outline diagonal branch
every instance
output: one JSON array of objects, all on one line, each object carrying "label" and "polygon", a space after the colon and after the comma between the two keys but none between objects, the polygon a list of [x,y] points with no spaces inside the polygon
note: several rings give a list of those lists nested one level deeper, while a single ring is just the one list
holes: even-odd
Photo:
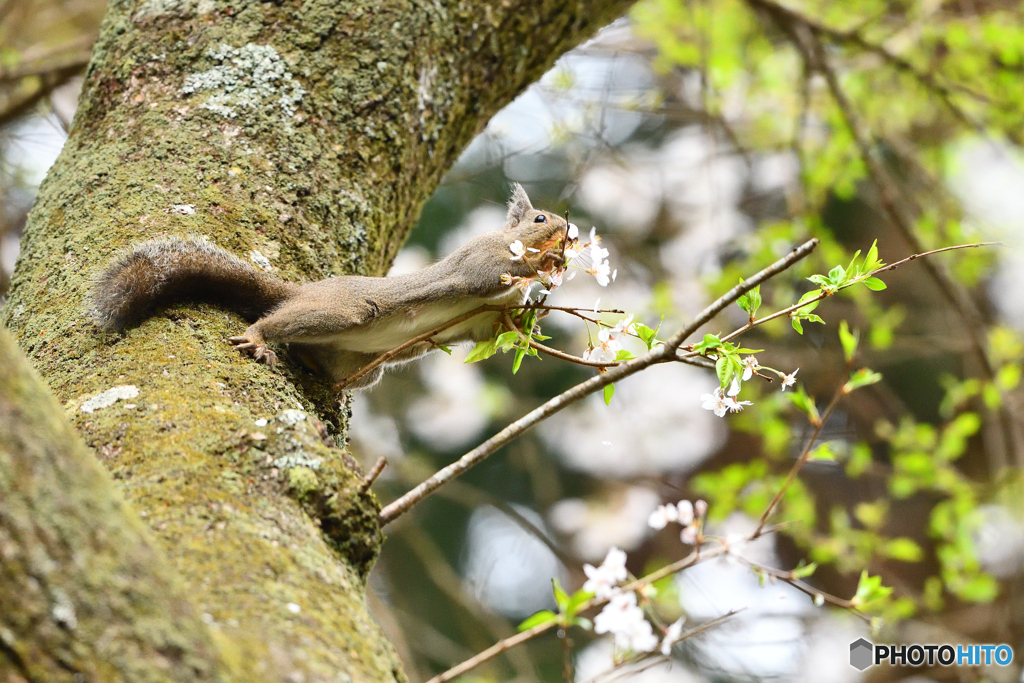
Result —
[{"label": "diagonal branch", "polygon": [[810,254],[818,244],[818,239],[812,239],[792,251],[781,259],[730,290],[699,314],[694,320],[666,342],[640,357],[620,364],[587,380],[556,396],[509,425],[453,463],[442,469],[381,510],[380,517],[381,526],[388,524],[437,489],[482,461],[495,451],[552,415],[610,384],[630,376],[655,364],[674,360],[675,352],[679,345],[738,298],[758,285],[790,267]]}]

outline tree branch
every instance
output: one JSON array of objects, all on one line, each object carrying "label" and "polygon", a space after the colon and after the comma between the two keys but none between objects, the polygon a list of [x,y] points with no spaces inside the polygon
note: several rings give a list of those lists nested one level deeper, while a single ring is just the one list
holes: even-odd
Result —
[{"label": "tree branch", "polygon": [[380,514],[381,526],[388,524],[452,478],[457,477],[483,460],[500,447],[513,440],[532,427],[568,406],[605,387],[640,371],[654,364],[674,360],[675,351],[681,343],[738,298],[760,284],[788,268],[811,253],[818,243],[817,239],[812,239],[792,251],[781,259],[730,290],[703,311],[690,323],[664,344],[656,347],[644,355],[611,368],[575,386],[550,400],[509,425],[453,463],[442,469],[407,493],[383,508]]}]

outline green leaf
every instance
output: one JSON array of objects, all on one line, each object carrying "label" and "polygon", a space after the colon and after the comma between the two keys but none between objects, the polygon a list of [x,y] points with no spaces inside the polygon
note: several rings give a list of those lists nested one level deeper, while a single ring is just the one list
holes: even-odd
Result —
[{"label": "green leaf", "polygon": [[497,339],[478,342],[468,355],[464,362],[469,363],[478,362],[490,357],[497,352]]},{"label": "green leaf", "polygon": [[999,588],[997,582],[991,575],[983,573],[979,573],[965,581],[957,583],[953,592],[959,597],[970,602],[986,603],[991,602],[997,596]]},{"label": "green leaf", "polygon": [[840,265],[838,265],[828,272],[828,278],[833,285],[838,285],[843,284],[846,280],[846,270]]},{"label": "green leaf", "polygon": [[551,582],[556,603],[560,612],[564,614],[570,602],[570,597],[561,586],[557,578],[552,578]]},{"label": "green leaf", "polygon": [[594,593],[580,589],[573,594],[570,599],[567,606],[567,613],[573,616],[580,605],[594,597]]},{"label": "green leaf", "polygon": [[844,353],[844,357],[847,363],[851,362],[855,355],[857,350],[859,339],[859,332],[851,332],[849,328],[846,320],[842,320],[839,327],[839,336]]},{"label": "green leaf", "polygon": [[852,448],[850,456],[846,464],[846,475],[852,478],[858,478],[869,469],[873,461],[872,452],[870,447],[867,443],[859,442]]},{"label": "green leaf", "polygon": [[865,258],[864,265],[864,272],[873,272],[879,268],[884,266],[884,263],[878,259],[877,239],[876,241],[875,239]]},{"label": "green leaf", "polygon": [[882,380],[881,374],[866,368],[861,368],[854,373],[843,387],[843,392],[848,394],[859,388],[874,384]]},{"label": "green leaf", "polygon": [[645,344],[649,350],[652,348],[656,340],[657,329],[653,329],[641,323],[634,323],[634,329],[637,335]]},{"label": "green leaf", "polygon": [[[816,298],[824,293],[820,290],[811,290],[802,295],[798,303],[798,305]],[[798,309],[793,313],[800,312],[811,312],[820,304],[820,300],[816,300]]]},{"label": "green leaf", "polygon": [[730,356],[723,355],[715,362],[716,372],[722,387],[727,389],[735,373],[735,369]]},{"label": "green leaf", "polygon": [[882,554],[893,559],[905,562],[920,562],[923,556],[923,551],[917,543],[909,538],[893,538],[883,545],[881,549]]},{"label": "green leaf", "polygon": [[603,390],[603,394],[604,402],[609,406],[615,391],[615,387],[614,384],[607,384]]},{"label": "green leaf", "polygon": [[821,317],[816,314],[801,313],[800,317],[810,322],[814,322],[822,324],[825,324],[825,322]]},{"label": "green leaf", "polygon": [[881,291],[886,289],[887,285],[880,279],[876,277],[868,277],[862,281],[864,285],[873,291]]},{"label": "green leaf", "polygon": [[846,270],[847,275],[848,275],[847,279],[850,279],[852,277],[856,277],[859,273],[859,269],[855,267],[857,260],[861,253],[858,249],[853,256]]},{"label": "green leaf", "polygon": [[803,579],[812,576],[816,570],[817,564],[813,562],[809,564],[804,564],[803,560],[801,560],[800,564],[790,572],[794,579]]},{"label": "green leaf", "polygon": [[876,610],[884,606],[892,592],[893,588],[883,586],[881,576],[871,577],[865,568],[860,576],[856,593],[851,602],[853,606],[863,610]]},{"label": "green leaf", "polygon": [[634,359],[635,355],[628,350],[622,349],[617,352],[615,359],[616,362],[626,361]]},{"label": "green leaf", "polygon": [[820,418],[819,414],[813,399],[806,394],[803,387],[799,386],[790,396],[793,403],[797,408],[806,414],[812,423],[817,424]]},{"label": "green leaf", "polygon": [[450,356],[452,354],[452,350],[448,346],[441,344],[437,344],[434,346],[448,355]]},{"label": "green leaf", "polygon": [[547,623],[558,619],[558,615],[550,610],[542,610],[532,615],[519,624],[517,628],[518,632],[523,632],[541,624]]},{"label": "green leaf", "polygon": [[760,284],[737,299],[737,303],[741,309],[748,313],[750,320],[754,319],[759,308],[762,302],[760,291]]},{"label": "green leaf", "polygon": [[498,336],[495,340],[496,348],[497,348],[503,351],[508,351],[517,345],[520,339],[518,331],[507,331]]},{"label": "green leaf", "polygon": [[803,335],[803,328],[801,323],[799,319],[794,316],[791,320],[792,327],[798,334]]},{"label": "green leaf", "polygon": [[817,460],[836,461],[836,455],[828,442],[819,444],[810,454],[808,459],[813,460]]},{"label": "green leaf", "polygon": [[521,365],[522,361],[527,354],[527,350],[531,347],[527,346],[520,346],[522,347],[517,347],[512,369],[513,371],[513,375],[517,373]]},{"label": "green leaf", "polygon": [[706,355],[710,352],[720,349],[723,345],[722,341],[715,335],[711,334],[705,334],[702,341],[694,345],[694,351],[702,355]]}]

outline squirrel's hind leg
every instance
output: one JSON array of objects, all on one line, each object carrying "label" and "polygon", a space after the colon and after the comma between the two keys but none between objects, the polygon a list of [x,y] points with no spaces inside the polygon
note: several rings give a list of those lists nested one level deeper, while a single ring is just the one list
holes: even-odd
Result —
[{"label": "squirrel's hind leg", "polygon": [[235,349],[252,356],[257,361],[266,363],[272,370],[276,364],[277,360],[276,353],[269,348],[265,341],[256,324],[249,327],[242,335],[228,338],[228,342],[234,345]]}]

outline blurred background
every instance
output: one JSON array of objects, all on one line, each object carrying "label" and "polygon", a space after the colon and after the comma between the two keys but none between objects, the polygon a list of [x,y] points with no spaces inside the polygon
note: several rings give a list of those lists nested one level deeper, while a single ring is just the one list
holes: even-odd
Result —
[{"label": "blurred background", "polygon": [[[763,0],[643,0],[630,14],[572,53],[490,122],[435,193],[392,272],[419,269],[477,234],[501,226],[511,181],[523,182],[535,206],[570,215],[584,233],[595,225],[619,275],[606,289],[581,276],[557,290],[551,303],[624,309],[646,324],[675,330],[715,297],[812,235],[823,241],[815,256],[763,287],[764,311],[783,309],[811,287],[805,276],[825,271],[876,241],[888,263],[920,250],[979,240],[1003,240],[1007,246],[935,256],[933,271],[916,262],[886,275],[887,291],[850,290],[818,308],[827,325],[807,324],[801,336],[783,319],[754,330],[743,345],[765,349],[761,363],[792,373],[822,407],[847,377],[836,329],[843,319],[862,336],[860,363],[884,374],[884,380],[844,401],[822,431],[837,460],[810,462],[783,502],[778,518],[793,525],[743,551],[763,564],[788,570],[804,559],[820,564],[810,583],[841,598],[852,597],[862,568],[893,588],[876,641],[1024,644],[1024,530],[1020,481],[1024,456],[1024,405],[1019,387],[1024,331],[1024,157],[1024,14],[1019,3],[999,0],[802,2],[779,5]],[[700,397],[718,384],[709,370],[663,365],[620,383],[609,406],[594,395],[547,421],[396,522],[371,578],[370,605],[400,652],[411,680],[422,681],[509,635],[532,612],[553,607],[552,577],[573,591],[583,583],[582,563],[599,563],[612,545],[628,551],[630,571],[638,576],[686,554],[677,529],[652,530],[646,520],[659,503],[706,498],[712,533],[748,533],[807,440],[807,421],[775,384],[747,382],[742,397],[755,405],[723,420],[702,409]],[[642,671],[612,671],[611,640],[574,632],[576,680],[743,681],[1021,680],[1021,666],[854,670],[848,663],[849,642],[873,633],[863,618],[818,605],[783,584],[760,587],[756,576],[741,564],[713,561],[659,583],[656,609],[667,622],[684,615],[692,626],[739,608],[745,610]],[[587,368],[529,357],[513,377],[509,355],[465,365],[466,348],[392,372],[374,391],[356,394],[349,448],[367,467],[383,455],[391,462],[375,489],[385,503],[546,399],[591,375]],[[0,297],[16,261],[19,236],[37,188],[62,145],[104,5],[96,0],[0,0]],[[507,653],[473,673],[475,680],[562,681],[562,643],[550,635]],[[579,320],[552,314],[542,322],[551,345],[581,355],[588,340]],[[725,333],[743,324],[747,315],[734,306],[705,330]]]}]

